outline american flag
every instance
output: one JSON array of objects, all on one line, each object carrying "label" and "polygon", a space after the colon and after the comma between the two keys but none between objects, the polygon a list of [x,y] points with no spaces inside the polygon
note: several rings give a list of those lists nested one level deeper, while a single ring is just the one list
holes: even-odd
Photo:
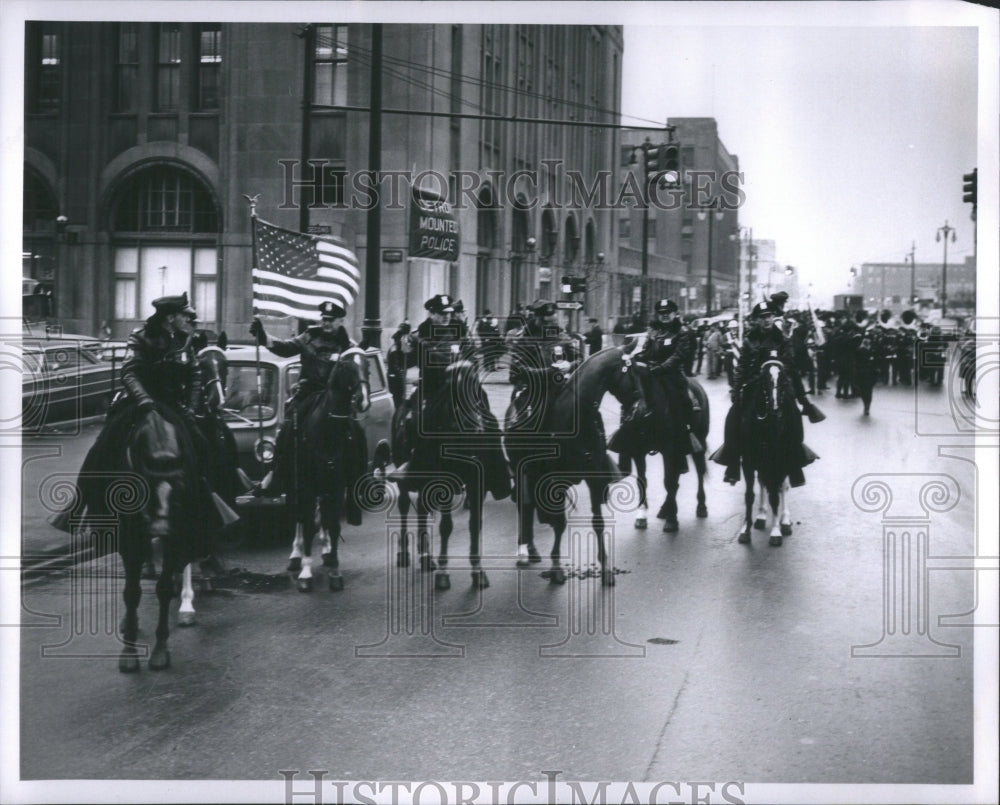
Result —
[{"label": "american flag", "polygon": [[356,256],[340,241],[296,232],[278,227],[254,217],[255,264],[252,272],[254,310],[258,314],[318,319],[318,305],[325,300],[337,301],[346,309],[353,303],[359,291],[360,275]]}]

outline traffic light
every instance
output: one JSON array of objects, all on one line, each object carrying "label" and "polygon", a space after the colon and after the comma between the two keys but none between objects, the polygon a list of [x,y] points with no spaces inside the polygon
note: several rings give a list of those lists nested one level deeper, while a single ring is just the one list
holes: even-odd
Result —
[{"label": "traffic light", "polygon": [[644,149],[645,170],[647,181],[651,182],[655,180],[660,170],[659,166],[662,150],[661,146],[647,146]]},{"label": "traffic light", "polygon": [[668,143],[660,148],[659,171],[663,176],[665,183],[669,185],[675,185],[679,184],[681,176],[680,155],[680,149],[678,145],[674,143]]},{"label": "traffic light", "polygon": [[972,217],[974,221],[975,217],[977,202],[977,168],[971,172],[963,175],[963,202],[973,204],[973,209]]}]

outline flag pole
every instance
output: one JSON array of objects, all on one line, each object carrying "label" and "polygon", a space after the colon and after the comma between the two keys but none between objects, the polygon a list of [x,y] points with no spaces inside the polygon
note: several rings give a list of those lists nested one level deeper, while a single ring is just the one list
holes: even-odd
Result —
[{"label": "flag pole", "polygon": [[[262,383],[260,360],[260,344],[255,335],[255,362],[258,420],[258,440],[263,440],[264,433],[263,422],[263,406]],[[252,276],[258,271],[257,263],[256,206],[260,196],[258,194],[251,197],[244,194],[250,206],[252,250]],[[256,306],[252,305],[252,315],[256,315]]]}]

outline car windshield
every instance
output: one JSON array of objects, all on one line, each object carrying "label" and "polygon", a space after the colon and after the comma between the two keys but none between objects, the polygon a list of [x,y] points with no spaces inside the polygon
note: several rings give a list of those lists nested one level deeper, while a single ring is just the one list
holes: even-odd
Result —
[{"label": "car windshield", "polygon": [[228,367],[226,400],[224,406],[226,419],[231,421],[269,419],[276,415],[278,399],[277,376],[277,368],[272,365],[260,365],[260,395],[257,390],[257,372],[255,364],[232,362]]}]

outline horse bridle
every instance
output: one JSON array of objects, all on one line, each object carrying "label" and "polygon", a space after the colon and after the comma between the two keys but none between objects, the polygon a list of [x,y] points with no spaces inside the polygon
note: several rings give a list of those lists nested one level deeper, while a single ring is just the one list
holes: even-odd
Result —
[{"label": "horse bridle", "polygon": [[[335,364],[334,371],[337,365],[350,357],[361,370],[364,368],[364,351],[359,347],[351,347],[342,353],[331,355],[331,362]],[[359,384],[362,391],[363,404],[357,408],[357,413],[363,413],[369,410],[371,405],[370,394],[370,386],[362,370],[359,374]],[[353,418],[354,413],[346,414],[336,414],[328,412],[327,417],[334,419],[341,419],[345,420]]]},{"label": "horse bridle", "polygon": [[[770,358],[761,364],[761,375],[770,368],[775,368],[780,372],[784,371],[784,365],[782,361],[774,358]],[[774,401],[773,410],[780,411],[778,403],[779,386],[774,382],[772,394],[774,395]],[[765,412],[764,416],[757,416],[758,421],[766,418],[767,413]]]}]

